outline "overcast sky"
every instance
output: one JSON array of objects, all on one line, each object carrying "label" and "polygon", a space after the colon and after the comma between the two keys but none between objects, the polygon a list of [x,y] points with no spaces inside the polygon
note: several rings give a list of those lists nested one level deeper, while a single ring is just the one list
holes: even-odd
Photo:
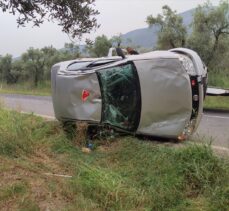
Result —
[{"label": "overcast sky", "polygon": [[[146,17],[151,14],[155,16],[159,13],[161,13],[161,9],[163,5],[167,4],[174,10],[180,13],[193,8],[205,2],[201,0],[96,0],[95,7],[99,10],[100,14],[97,19],[101,26],[97,31],[84,36],[84,39],[87,38],[93,39],[98,36],[104,34],[110,38],[111,36],[125,33],[135,29],[147,27],[146,21]],[[16,18],[12,15],[0,12],[0,55],[4,55],[7,53],[17,56],[26,51],[29,47],[40,48],[51,45],[58,49],[63,47],[65,42],[70,42],[69,38],[66,34],[62,33],[60,27],[53,23],[45,23],[40,28],[28,26],[18,28],[16,22]],[[210,0],[214,5],[218,5],[220,0]],[[77,41],[78,44],[82,44],[85,42],[83,41]]]}]

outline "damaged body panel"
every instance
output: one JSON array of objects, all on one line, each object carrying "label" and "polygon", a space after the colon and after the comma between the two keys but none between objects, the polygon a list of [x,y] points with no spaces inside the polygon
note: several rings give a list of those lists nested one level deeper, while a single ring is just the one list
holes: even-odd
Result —
[{"label": "damaged body panel", "polygon": [[57,64],[52,67],[52,93],[54,110],[57,119],[61,121],[86,121],[90,123],[101,125],[107,125],[115,129],[134,134],[139,134],[169,138],[181,139],[185,139],[195,131],[199,123],[202,114],[204,94],[203,79],[207,74],[198,55],[194,52],[188,49],[181,48],[168,51],[156,51],[138,55],[127,56],[123,59],[119,57],[107,57],[107,58],[75,60]]},{"label": "damaged body panel", "polygon": [[[56,91],[59,95],[60,102],[59,102],[61,106],[58,109],[61,118],[73,119],[91,121],[95,121],[99,122],[101,118],[101,96],[99,84],[97,77],[95,73],[91,73],[86,76],[84,75],[71,75],[70,77],[67,75],[58,75],[56,82]],[[84,87],[84,89],[80,88]]]},{"label": "damaged body panel", "polygon": [[181,134],[185,126],[189,121],[191,116],[192,108],[192,100],[191,91],[190,80],[187,74],[181,65],[178,59],[152,59],[154,60],[140,61],[136,61],[135,64],[137,68],[139,75],[141,85],[142,99],[142,105],[141,118],[138,130],[138,133],[157,136],[177,137],[177,134]]}]

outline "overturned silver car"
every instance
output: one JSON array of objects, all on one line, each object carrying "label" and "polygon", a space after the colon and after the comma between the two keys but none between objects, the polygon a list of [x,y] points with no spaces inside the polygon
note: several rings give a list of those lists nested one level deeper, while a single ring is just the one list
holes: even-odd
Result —
[{"label": "overturned silver car", "polygon": [[207,73],[206,68],[199,57],[194,51],[183,48],[178,48],[167,51],[155,51],[138,55],[129,55],[124,58],[118,57],[111,57],[92,59],[80,59],[58,63],[53,66],[51,71],[53,104],[56,118],[60,121],[64,122],[71,121],[86,121],[90,124],[94,124],[102,126],[108,126],[122,132],[168,138],[184,139],[191,135],[197,128],[202,116],[204,93],[206,83]]}]

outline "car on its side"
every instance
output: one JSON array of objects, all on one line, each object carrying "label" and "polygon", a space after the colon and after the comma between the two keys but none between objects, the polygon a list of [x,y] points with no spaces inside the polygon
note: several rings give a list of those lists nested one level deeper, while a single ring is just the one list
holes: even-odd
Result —
[{"label": "car on its side", "polygon": [[56,118],[62,122],[86,121],[90,125],[107,126],[119,131],[135,135],[135,134],[176,139],[184,139],[191,135],[197,128],[201,118],[203,109],[204,92],[206,84],[207,70],[200,58],[195,52],[189,49],[182,48],[178,48],[167,51],[154,51],[138,55],[131,55],[123,57],[88,58],[73,60],[56,64],[52,68],[51,72],[53,105]]}]

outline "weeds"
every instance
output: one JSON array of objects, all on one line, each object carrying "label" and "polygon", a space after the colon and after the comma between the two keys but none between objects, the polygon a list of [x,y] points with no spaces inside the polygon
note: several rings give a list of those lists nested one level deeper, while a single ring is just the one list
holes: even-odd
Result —
[{"label": "weeds", "polygon": [[0,189],[0,201],[3,201],[8,200],[8,199],[17,197],[19,195],[24,195],[26,192],[26,188],[27,188],[25,184],[21,183],[13,183],[15,184],[11,184],[11,185],[4,188]]},{"label": "weeds", "polygon": [[51,95],[51,82],[49,81],[43,81],[45,82],[39,83],[37,87],[35,87],[30,83],[25,83],[27,82],[22,83],[10,84],[0,84],[0,93],[13,94],[22,94],[33,95],[37,95],[46,96]]},{"label": "weeds", "polygon": [[204,102],[204,108],[215,109],[224,109],[229,110],[229,97],[227,96],[206,96],[206,98]]},{"label": "weeds", "polygon": [[217,87],[229,89],[229,70],[226,70],[226,71],[222,73],[215,71],[209,73],[208,76],[208,82],[209,86],[215,86]]},{"label": "weeds", "polygon": [[[176,144],[167,145],[144,141],[129,137],[124,137],[112,142],[103,150],[95,149],[91,154],[83,154],[74,139],[67,139],[58,123],[48,122],[31,115],[21,115],[15,112],[4,111],[0,109],[0,174],[1,178],[0,185],[0,206],[9,210],[98,210],[180,210],[227,210],[229,206],[229,162],[227,158],[223,159],[215,156],[209,145],[181,145],[184,147],[172,147]],[[48,172],[71,175],[73,178],[58,178],[43,175]],[[83,144],[85,140],[83,132],[79,137]]]}]

